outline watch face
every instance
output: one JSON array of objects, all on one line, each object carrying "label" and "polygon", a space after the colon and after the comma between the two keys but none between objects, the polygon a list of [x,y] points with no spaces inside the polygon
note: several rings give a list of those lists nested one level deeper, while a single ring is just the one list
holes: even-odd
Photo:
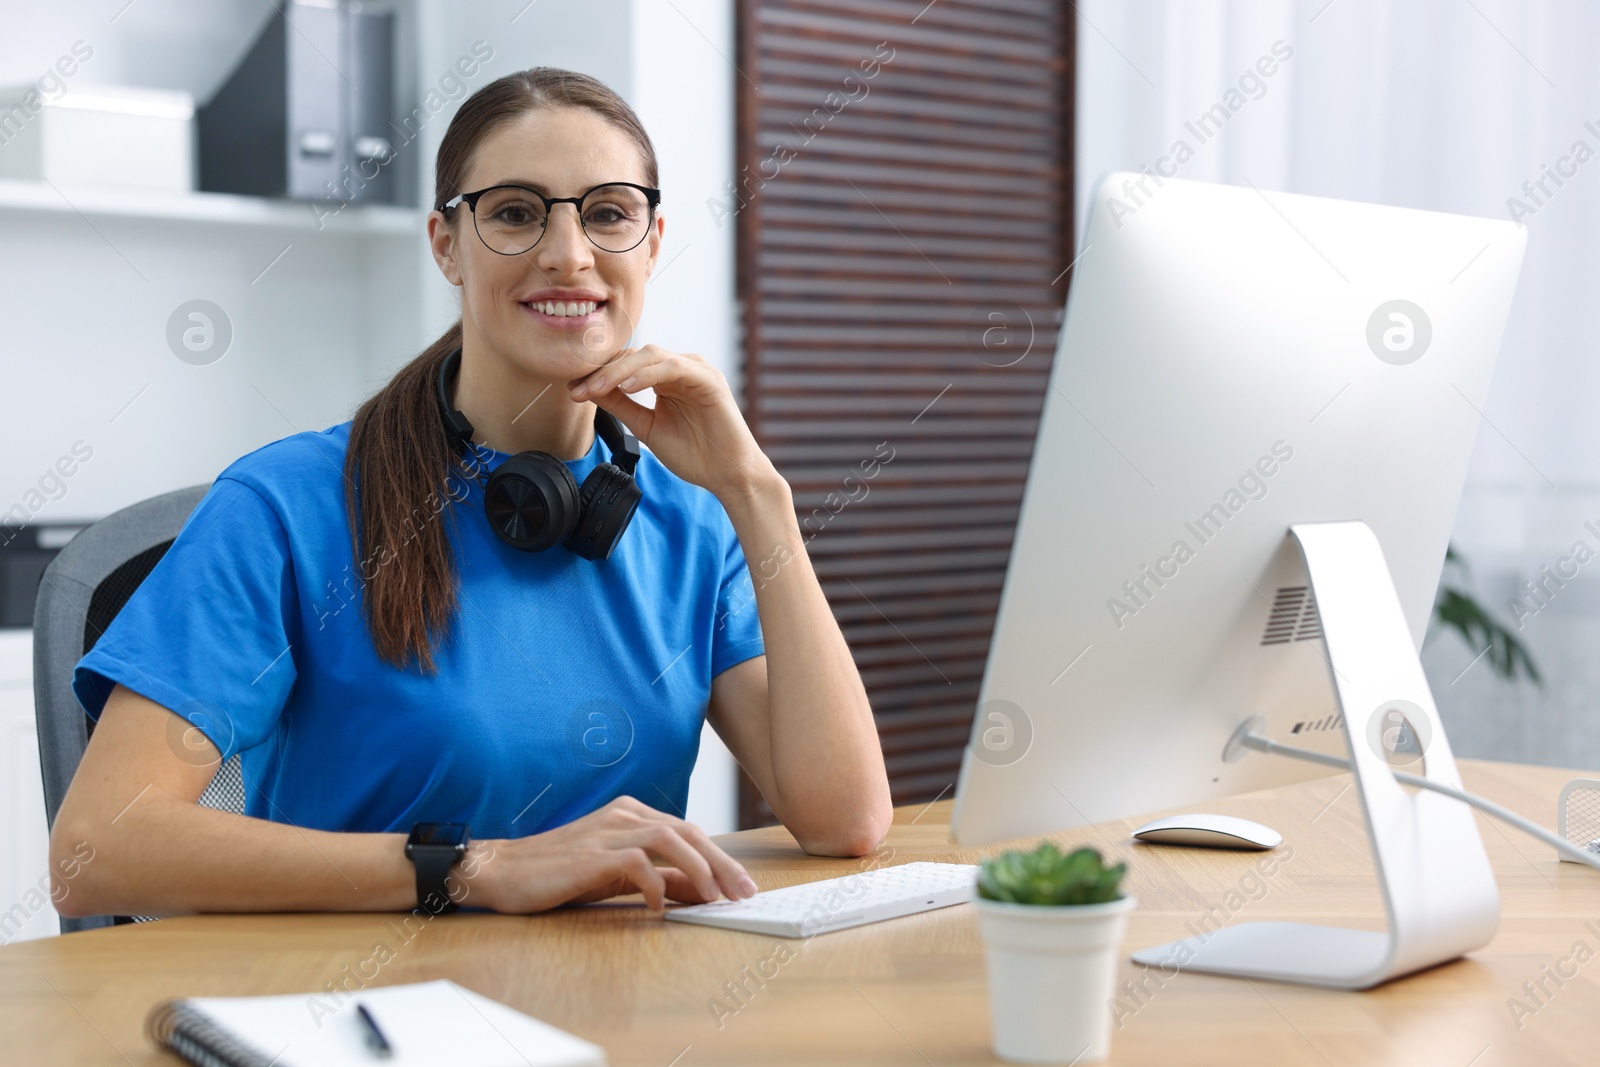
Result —
[{"label": "watch face", "polygon": [[423,822],[415,824],[407,841],[407,847],[447,847],[459,849],[464,848],[468,837],[468,825],[459,823]]}]

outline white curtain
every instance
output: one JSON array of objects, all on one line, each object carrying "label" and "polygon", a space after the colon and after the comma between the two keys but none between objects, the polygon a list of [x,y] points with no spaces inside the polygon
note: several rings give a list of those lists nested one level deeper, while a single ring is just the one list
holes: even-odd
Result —
[{"label": "white curtain", "polygon": [[[1077,205],[1081,224],[1091,182],[1104,171],[1152,166],[1182,139],[1193,151],[1178,176],[1347,199],[1518,220],[1529,228],[1528,251],[1452,541],[1472,565],[1471,583],[1481,602],[1509,623],[1519,583],[1554,565],[1580,541],[1600,555],[1600,493],[1600,361],[1595,360],[1600,262],[1589,244],[1600,216],[1600,72],[1592,53],[1600,34],[1600,4],[1565,0],[1078,0]],[[1599,558],[1584,565],[1517,631],[1547,678],[1543,688],[1500,682],[1465,642],[1432,632],[1423,657],[1458,752],[1567,765],[1600,765],[1600,656],[1592,655],[1600,630]],[[1218,102],[1230,105],[1222,128],[1202,141],[1188,125]]]}]

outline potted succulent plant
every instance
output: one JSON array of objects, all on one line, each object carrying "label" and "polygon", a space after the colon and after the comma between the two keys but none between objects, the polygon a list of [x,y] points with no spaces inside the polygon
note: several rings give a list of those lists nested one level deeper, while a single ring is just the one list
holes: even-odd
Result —
[{"label": "potted succulent plant", "polygon": [[1032,852],[1009,851],[981,862],[974,899],[986,952],[994,1053],[1003,1059],[1031,1063],[1084,1063],[1104,1059],[1109,1053],[1111,1026],[1110,1004],[1115,984],[1117,953],[1135,899],[1120,893],[1126,863],[1106,866],[1097,850],[1083,847],[1066,855],[1048,840]]}]

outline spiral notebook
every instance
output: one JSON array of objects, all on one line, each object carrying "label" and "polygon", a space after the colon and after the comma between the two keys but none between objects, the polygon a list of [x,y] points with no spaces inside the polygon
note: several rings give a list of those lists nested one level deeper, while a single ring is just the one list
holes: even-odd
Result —
[{"label": "spiral notebook", "polygon": [[[429,982],[372,988],[353,993],[312,993],[249,997],[208,997],[166,1000],[151,1011],[146,1027],[149,1039],[199,1067],[339,1067],[382,1064],[397,1067],[606,1067],[604,1049],[444,979]],[[364,1027],[354,1006],[365,1005],[392,1047],[392,1057],[380,1059],[367,1047]]]}]

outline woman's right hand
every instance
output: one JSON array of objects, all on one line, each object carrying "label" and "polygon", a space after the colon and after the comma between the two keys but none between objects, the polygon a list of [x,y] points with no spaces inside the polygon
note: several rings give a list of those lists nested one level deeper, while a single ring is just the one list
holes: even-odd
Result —
[{"label": "woman's right hand", "polygon": [[736,900],[755,894],[757,887],[746,871],[696,826],[625,795],[568,824],[528,837],[477,842],[457,870],[466,892],[451,896],[464,906],[481,906],[510,915],[538,912],[567,903],[588,903],[627,893],[641,892],[649,909],[663,912],[666,900],[703,904],[724,897]]}]

